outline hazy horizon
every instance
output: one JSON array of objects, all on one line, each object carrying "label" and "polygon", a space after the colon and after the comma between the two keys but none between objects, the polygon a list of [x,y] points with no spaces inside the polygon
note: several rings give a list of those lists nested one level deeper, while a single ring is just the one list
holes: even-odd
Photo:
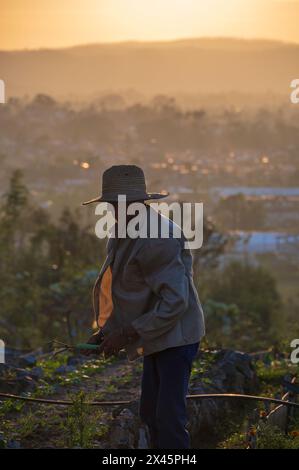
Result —
[{"label": "hazy horizon", "polygon": [[163,40],[159,39],[148,40],[136,39],[133,38],[124,40],[119,40],[75,43],[63,46],[51,47],[46,46],[34,47],[27,47],[12,49],[0,48],[0,52],[23,52],[46,51],[51,50],[55,51],[85,47],[107,46],[136,45],[138,44],[143,45],[163,45],[187,42],[208,41],[212,42],[220,41],[250,43],[261,43],[275,45],[299,46],[299,41],[291,41],[273,38],[253,37],[229,36],[203,36],[191,37],[183,36],[181,37],[171,38]]},{"label": "hazy horizon", "polygon": [[37,3],[33,0],[2,0],[0,22],[0,50],[14,50],[59,49],[78,45],[119,43],[128,42],[146,42],[175,41],[184,38],[188,39],[205,37],[216,38],[234,37],[242,39],[256,39],[280,41],[299,44],[299,0],[211,0],[204,2],[193,0],[163,0],[163,4],[157,0],[148,1],[144,0],[52,0],[50,4],[47,0],[41,0]]},{"label": "hazy horizon", "polygon": [[23,50],[16,52],[0,50],[1,76],[7,85],[7,97],[45,93],[57,97],[68,97],[72,96],[90,98],[106,92],[138,92],[145,96],[151,96],[162,93],[176,97],[181,93],[190,95],[231,93],[264,94],[274,93],[283,95],[285,100],[289,102],[289,89],[291,80],[297,76],[298,68],[299,45],[287,44],[281,42],[264,40],[244,40],[228,38],[209,39],[204,38],[171,41],[129,42],[106,44],[80,45],[61,49]]}]

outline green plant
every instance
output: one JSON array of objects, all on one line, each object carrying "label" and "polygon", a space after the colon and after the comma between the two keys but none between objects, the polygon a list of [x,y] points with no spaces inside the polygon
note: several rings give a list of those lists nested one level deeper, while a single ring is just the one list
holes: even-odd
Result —
[{"label": "green plant", "polygon": [[289,359],[284,359],[276,360],[269,355],[269,359],[267,363],[260,361],[256,361],[256,369],[259,380],[264,384],[281,385],[282,378],[286,374],[290,374],[292,375],[298,373],[298,366],[292,364]]},{"label": "green plant", "polygon": [[31,436],[37,429],[38,428],[40,423],[36,419],[34,415],[30,410],[28,413],[23,415],[19,420],[19,433],[18,433],[20,438],[27,438]]},{"label": "green plant", "polygon": [[281,298],[277,288],[275,278],[264,268],[255,266],[249,263],[232,262],[220,270],[211,274],[205,281],[206,286],[205,303],[206,308],[208,339],[212,346],[240,348],[247,351],[254,351],[268,347],[280,338],[283,324],[283,317],[281,313],[283,307]]},{"label": "green plant", "polygon": [[293,437],[289,435],[286,435],[280,431],[280,429],[267,423],[261,423],[258,430],[257,437],[257,449],[299,449],[299,437]]},{"label": "green plant", "polygon": [[4,415],[11,412],[20,412],[23,408],[25,403],[19,400],[15,400],[7,399],[9,400],[5,400],[0,406],[0,415]]},{"label": "green plant", "polygon": [[86,395],[82,390],[72,398],[72,405],[69,407],[65,426],[66,434],[66,442],[67,446],[72,448],[76,447],[85,448],[91,447],[91,441],[96,432],[98,432],[97,426],[99,419],[99,413],[92,413],[90,406],[85,403],[86,399]]}]

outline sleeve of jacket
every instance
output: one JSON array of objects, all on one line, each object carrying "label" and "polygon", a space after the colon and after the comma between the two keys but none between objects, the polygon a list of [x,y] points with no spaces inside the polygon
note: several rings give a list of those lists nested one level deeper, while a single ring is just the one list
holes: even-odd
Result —
[{"label": "sleeve of jacket", "polygon": [[162,239],[149,239],[146,246],[140,250],[137,257],[139,265],[142,271],[146,282],[159,299],[153,309],[145,313],[131,323],[143,340],[149,340],[157,338],[165,333],[173,327],[180,317],[185,311],[188,305],[189,285],[188,279],[185,272],[185,267],[181,258],[181,244],[179,240],[174,238]]}]

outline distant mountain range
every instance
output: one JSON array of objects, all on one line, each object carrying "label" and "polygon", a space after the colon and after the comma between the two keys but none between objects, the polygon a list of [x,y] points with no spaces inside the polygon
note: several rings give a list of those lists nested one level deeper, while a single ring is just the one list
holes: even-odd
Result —
[{"label": "distant mountain range", "polygon": [[82,45],[61,49],[51,49],[8,51],[0,51],[0,78],[5,80],[7,96],[33,95],[37,93],[45,93],[59,97],[91,97],[104,92],[119,92],[132,89],[144,94],[211,93],[276,93],[286,95],[290,93],[289,85],[292,79],[299,78],[299,45],[273,41],[214,38],[202,38],[160,42],[134,42]]}]

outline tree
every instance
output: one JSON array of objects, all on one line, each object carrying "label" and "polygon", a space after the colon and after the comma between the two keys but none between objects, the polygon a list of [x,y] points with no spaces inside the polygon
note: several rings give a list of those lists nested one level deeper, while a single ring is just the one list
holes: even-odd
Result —
[{"label": "tree", "polygon": [[7,344],[22,347],[35,347],[46,341],[58,336],[61,340],[73,338],[75,334],[86,334],[87,327],[91,325],[92,321],[90,296],[92,284],[104,254],[103,250],[104,246],[87,227],[80,225],[78,214],[73,214],[68,210],[64,210],[59,221],[55,223],[51,220],[46,210],[37,207],[30,202],[28,190],[22,181],[21,171],[15,171],[12,176],[9,189],[5,196],[0,213],[0,335]]},{"label": "tree", "polygon": [[225,229],[241,230],[250,230],[264,227],[264,225],[266,214],[263,205],[258,201],[248,201],[244,195],[240,193],[225,198],[221,198],[216,209],[216,215],[217,219]]},{"label": "tree", "polygon": [[230,305],[236,305],[240,312],[238,330],[238,334],[244,336],[251,348],[255,348],[256,344],[260,341],[266,341],[267,344],[278,336],[281,328],[282,314],[282,302],[276,286],[275,280],[270,273],[263,268],[237,262],[234,262],[228,265],[210,280],[208,295],[210,299]]},{"label": "tree", "polygon": [[4,211],[4,217],[9,218],[14,218],[18,217],[21,213],[22,209],[27,205],[28,201],[28,197],[29,193],[27,188],[23,182],[23,174],[21,170],[15,170],[13,173],[11,178],[8,192],[4,194],[5,201],[3,209]]}]

